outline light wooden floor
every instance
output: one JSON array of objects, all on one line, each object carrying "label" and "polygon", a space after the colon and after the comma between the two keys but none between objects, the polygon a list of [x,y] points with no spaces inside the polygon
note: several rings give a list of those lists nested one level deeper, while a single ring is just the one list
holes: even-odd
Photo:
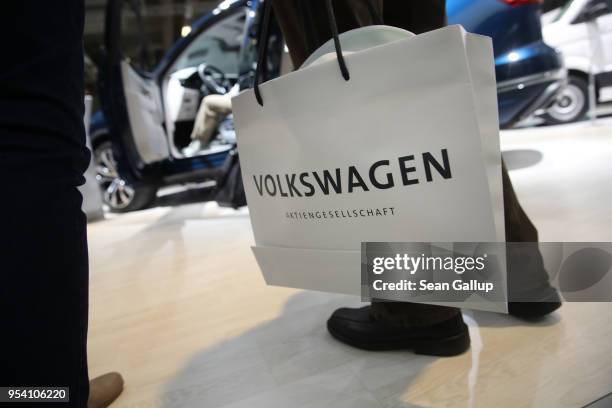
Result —
[{"label": "light wooden floor", "polygon": [[[507,316],[473,312],[464,314],[472,335],[472,350],[459,357],[442,359],[413,355],[405,352],[369,353],[351,349],[333,340],[326,332],[324,321],[335,307],[360,304],[356,298],[264,286],[250,249],[252,239],[247,212],[220,209],[213,204],[195,204],[171,208],[160,208],[119,216],[89,225],[91,261],[90,375],[118,369],[125,377],[127,388],[114,407],[353,407],[580,407],[612,391],[612,304],[565,304],[560,312],[539,324],[527,324]],[[584,125],[556,129],[512,131],[503,135],[503,147],[520,199],[538,226],[543,240],[612,240],[612,122],[595,128]]]}]

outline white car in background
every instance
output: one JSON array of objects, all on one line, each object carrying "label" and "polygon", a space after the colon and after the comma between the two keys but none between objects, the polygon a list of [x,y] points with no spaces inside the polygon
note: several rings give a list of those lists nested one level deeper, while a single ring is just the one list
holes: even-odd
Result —
[{"label": "white car in background", "polygon": [[568,71],[568,84],[560,93],[555,103],[549,108],[544,116],[547,122],[551,124],[568,123],[582,119],[588,111],[589,105],[589,73],[593,73],[595,80],[595,89],[597,101],[601,103],[612,99],[612,30],[612,0],[571,0],[563,8],[551,11],[543,16],[543,37],[547,44],[560,50],[564,57],[565,64]]}]

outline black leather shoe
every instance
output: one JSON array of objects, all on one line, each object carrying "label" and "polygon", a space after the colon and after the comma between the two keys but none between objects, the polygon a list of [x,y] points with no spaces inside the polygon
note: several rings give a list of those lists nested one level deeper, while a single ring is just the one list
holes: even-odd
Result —
[{"label": "black leather shoe", "polygon": [[470,342],[469,332],[460,313],[448,320],[428,326],[410,327],[403,327],[378,320],[371,316],[369,305],[358,309],[343,308],[336,310],[327,322],[328,331],[333,337],[342,342],[357,348],[368,350],[412,350],[417,354],[440,356],[453,356],[463,353],[469,348]]},{"label": "black leather shoe", "polygon": [[510,302],[508,306],[509,315],[525,319],[538,319],[544,317],[558,309],[562,303],[560,302],[544,302],[540,303],[530,302]]},{"label": "black leather shoe", "polygon": [[540,293],[528,296],[521,296],[520,299],[538,299],[538,301],[522,302],[508,302],[508,313],[514,316],[525,319],[539,319],[551,313],[560,308],[562,304],[561,299],[557,290],[550,286],[545,287]]}]

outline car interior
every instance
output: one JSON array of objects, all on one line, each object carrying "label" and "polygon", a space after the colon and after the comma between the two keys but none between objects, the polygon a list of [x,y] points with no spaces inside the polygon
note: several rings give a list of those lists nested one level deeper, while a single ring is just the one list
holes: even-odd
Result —
[{"label": "car interior", "polygon": [[[122,75],[129,118],[136,147],[143,162],[148,164],[173,157],[178,159],[186,157],[182,150],[190,143],[197,112],[204,97],[211,94],[226,94],[238,80],[239,65],[246,26],[246,9],[239,9],[233,14],[215,23],[200,33],[178,56],[158,81],[150,75],[144,75],[127,60],[121,62]],[[230,150],[235,142],[235,133],[233,129],[233,122],[229,116],[219,127],[212,140],[195,155],[202,156],[215,152]]]},{"label": "car interior", "polygon": [[[211,94],[226,94],[238,79],[239,63],[246,24],[246,12],[243,8],[233,15],[218,22],[203,32],[183,51],[163,77],[161,92],[165,115],[166,130],[172,156],[179,158],[184,156],[181,150],[191,142],[190,137],[198,110],[204,97]],[[204,155],[211,152],[229,149],[236,139],[231,120],[226,119],[221,124],[216,135],[200,154]]]}]

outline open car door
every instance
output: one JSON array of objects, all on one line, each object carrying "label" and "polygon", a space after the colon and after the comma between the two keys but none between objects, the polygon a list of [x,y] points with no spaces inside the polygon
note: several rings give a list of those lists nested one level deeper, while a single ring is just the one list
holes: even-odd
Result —
[{"label": "open car door", "polygon": [[[103,111],[108,120],[117,161],[123,173],[136,181],[145,177],[143,169],[149,165],[168,159],[170,150],[164,128],[164,116],[160,88],[153,74],[147,72],[146,36],[143,31],[141,15],[141,0],[108,0],[106,12],[105,31],[105,59],[100,73],[101,77],[99,84]],[[128,47],[133,55],[135,49],[141,54],[138,62],[129,59],[124,49]]]}]

